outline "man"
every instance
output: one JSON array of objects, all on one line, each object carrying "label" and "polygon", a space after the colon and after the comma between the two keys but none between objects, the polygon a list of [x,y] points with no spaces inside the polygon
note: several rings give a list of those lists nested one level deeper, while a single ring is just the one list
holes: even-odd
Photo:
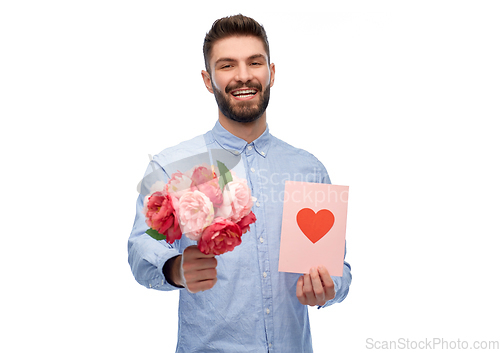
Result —
[{"label": "man", "polygon": [[166,181],[179,165],[179,161],[193,161],[195,157],[219,149],[238,158],[237,170],[246,178],[256,200],[253,207],[257,220],[242,237],[243,243],[233,251],[217,257],[202,254],[192,241],[183,236],[172,245],[153,239],[144,233],[147,229],[143,214],[144,196],[148,191],[142,192],[138,199],[136,220],[129,241],[129,262],[136,280],[147,287],[162,290],[180,289],[177,352],[312,352],[307,306],[325,307],[343,300],[348,293],[351,277],[349,264],[344,263],[343,277],[330,277],[327,270],[321,266],[304,275],[278,272],[284,180],[331,183],[324,167],[314,156],[303,150],[296,149],[271,135],[267,125],[266,109],[275,77],[275,65],[270,63],[269,46],[264,28],[252,19],[241,15],[218,19],[205,37],[204,48],[206,70],[202,70],[202,78],[208,91],[214,94],[219,109],[218,120],[213,129],[205,134],[163,151],[154,157],[145,175]]}]

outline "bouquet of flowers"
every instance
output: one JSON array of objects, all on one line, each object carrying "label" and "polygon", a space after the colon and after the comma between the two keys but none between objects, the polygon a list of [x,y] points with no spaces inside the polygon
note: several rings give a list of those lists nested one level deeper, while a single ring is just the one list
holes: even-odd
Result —
[{"label": "bouquet of flowers", "polygon": [[186,173],[175,172],[167,184],[155,185],[150,195],[146,196],[144,204],[144,211],[147,224],[150,228],[146,233],[156,240],[166,240],[169,244],[181,238],[183,234],[192,240],[197,241],[199,250],[205,254],[212,254],[219,255],[233,250],[237,246],[241,244],[241,236],[249,230],[251,224],[257,220],[251,209],[254,200],[245,179],[240,179],[222,163],[218,162],[219,177],[213,168],[203,165],[196,166]]}]

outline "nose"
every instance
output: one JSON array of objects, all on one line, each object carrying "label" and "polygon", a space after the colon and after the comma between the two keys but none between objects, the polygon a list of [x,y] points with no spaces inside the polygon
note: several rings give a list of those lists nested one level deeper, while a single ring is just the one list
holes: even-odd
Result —
[{"label": "nose", "polygon": [[242,64],[244,65],[239,65],[235,79],[236,81],[240,81],[244,83],[249,81],[252,80],[253,76],[249,68],[246,64]]}]

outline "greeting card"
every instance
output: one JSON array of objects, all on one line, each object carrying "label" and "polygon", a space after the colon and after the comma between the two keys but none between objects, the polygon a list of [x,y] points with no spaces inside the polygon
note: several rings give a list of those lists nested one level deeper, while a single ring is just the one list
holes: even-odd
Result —
[{"label": "greeting card", "polygon": [[285,188],[279,266],[279,271],[297,273],[309,273],[310,268],[322,265],[326,267],[331,276],[342,276],[345,244],[348,196],[349,187],[336,185],[303,182],[286,181]]}]

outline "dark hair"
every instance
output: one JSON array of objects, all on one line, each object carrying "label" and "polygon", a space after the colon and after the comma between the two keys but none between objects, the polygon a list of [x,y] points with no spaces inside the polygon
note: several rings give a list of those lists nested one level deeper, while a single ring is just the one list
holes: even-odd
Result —
[{"label": "dark hair", "polygon": [[266,32],[263,26],[251,18],[239,14],[232,16],[226,17],[216,20],[213,24],[211,29],[206,35],[204,40],[203,51],[206,70],[210,73],[210,68],[209,64],[213,46],[217,41],[232,36],[254,36],[260,39],[263,43],[268,59],[270,61],[270,56],[269,45]]}]

